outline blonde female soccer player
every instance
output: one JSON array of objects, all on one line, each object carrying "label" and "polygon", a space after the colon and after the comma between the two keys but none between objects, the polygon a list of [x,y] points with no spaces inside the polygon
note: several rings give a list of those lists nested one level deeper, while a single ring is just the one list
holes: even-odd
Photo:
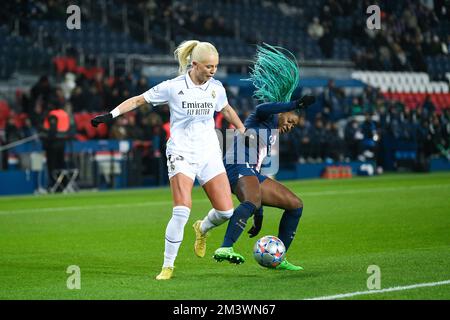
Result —
[{"label": "blonde female soccer player", "polygon": [[244,125],[228,102],[225,90],[221,82],[213,78],[219,63],[219,53],[211,43],[189,40],[180,44],[173,54],[179,63],[179,76],[156,85],[141,95],[127,99],[109,113],[91,119],[92,126],[109,122],[116,117],[130,111],[147,102],[153,105],[168,104],[170,108],[170,128],[171,136],[168,142],[166,152],[169,178],[173,202],[172,216],[166,228],[164,259],[161,273],[155,279],[166,280],[173,276],[174,263],[183,237],[185,224],[188,220],[192,204],[191,194],[195,177],[205,191],[213,207],[203,221],[199,220],[194,226],[196,232],[195,253],[201,257],[205,255],[206,235],[208,230],[227,221],[233,215],[233,204],[228,180],[222,159],[222,154],[214,125],[214,112],[221,112],[226,120],[235,126],[242,134],[245,130]]}]

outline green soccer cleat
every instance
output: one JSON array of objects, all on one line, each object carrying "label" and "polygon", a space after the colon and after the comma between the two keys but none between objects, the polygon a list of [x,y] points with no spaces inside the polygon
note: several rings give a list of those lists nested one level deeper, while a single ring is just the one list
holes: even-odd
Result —
[{"label": "green soccer cleat", "polygon": [[283,270],[296,271],[303,270],[303,267],[299,266],[296,266],[292,264],[285,259],[284,259],[282,263],[281,263],[276,267],[274,268],[277,270]]},{"label": "green soccer cleat", "polygon": [[245,258],[241,255],[238,253],[234,252],[233,248],[231,247],[221,247],[216,250],[213,256],[213,257],[216,261],[221,262],[225,260],[229,261],[231,263],[237,264],[241,264],[245,262]]}]

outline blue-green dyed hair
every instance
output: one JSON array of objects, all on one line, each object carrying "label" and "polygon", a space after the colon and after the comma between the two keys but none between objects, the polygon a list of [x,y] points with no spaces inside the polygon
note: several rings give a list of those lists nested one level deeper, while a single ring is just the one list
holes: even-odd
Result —
[{"label": "blue-green dyed hair", "polygon": [[265,102],[286,102],[290,101],[292,95],[299,83],[299,67],[295,57],[290,51],[281,47],[272,46],[263,42],[262,46],[257,45],[256,58],[250,73],[250,80],[256,88],[253,95],[255,99]]}]

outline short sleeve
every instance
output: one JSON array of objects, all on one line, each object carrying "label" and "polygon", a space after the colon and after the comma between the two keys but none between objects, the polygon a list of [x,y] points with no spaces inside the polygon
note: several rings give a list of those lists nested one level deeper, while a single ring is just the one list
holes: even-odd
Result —
[{"label": "short sleeve", "polygon": [[170,99],[170,82],[168,81],[164,81],[148,90],[143,95],[147,103],[154,105],[166,104]]},{"label": "short sleeve", "polygon": [[228,106],[228,101],[225,89],[223,86],[217,86],[217,102],[215,107],[215,111],[218,112],[220,112],[227,104]]}]

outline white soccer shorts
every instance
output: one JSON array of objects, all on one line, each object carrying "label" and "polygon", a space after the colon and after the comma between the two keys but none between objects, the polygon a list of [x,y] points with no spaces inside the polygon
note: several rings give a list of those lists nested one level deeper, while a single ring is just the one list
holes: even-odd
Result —
[{"label": "white soccer shorts", "polygon": [[216,176],[222,173],[226,173],[224,166],[222,158],[221,152],[213,152],[205,159],[198,163],[190,163],[182,156],[173,154],[168,156],[167,164],[168,168],[168,175],[170,179],[177,174],[181,173],[187,176],[194,181],[196,177],[201,187],[210,180]]}]

